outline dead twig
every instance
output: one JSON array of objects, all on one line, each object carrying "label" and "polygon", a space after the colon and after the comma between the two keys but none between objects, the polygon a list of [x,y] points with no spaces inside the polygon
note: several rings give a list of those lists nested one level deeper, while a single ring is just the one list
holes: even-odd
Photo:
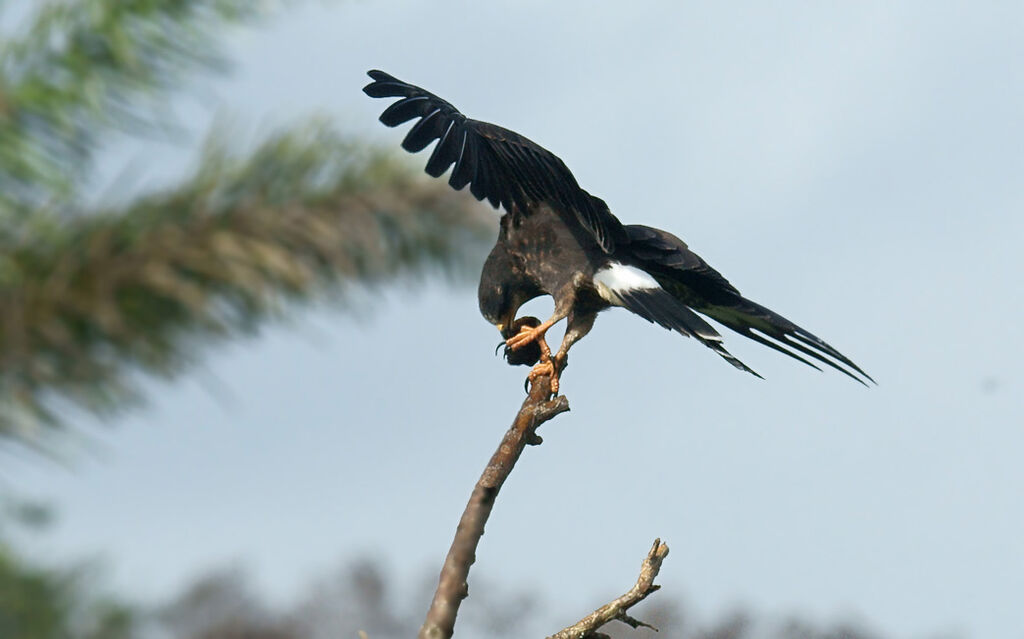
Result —
[{"label": "dead twig", "polygon": [[456,617],[462,600],[468,596],[468,572],[475,559],[475,553],[497,495],[526,446],[540,444],[542,440],[536,433],[538,426],[569,409],[567,398],[561,395],[551,400],[551,377],[546,375],[536,378],[531,385],[528,398],[524,402],[511,427],[506,433],[475,487],[458,525],[455,537],[442,568],[437,589],[423,625],[418,634],[419,639],[447,639],[452,636]]},{"label": "dead twig", "polygon": [[604,637],[596,631],[612,620],[619,620],[634,628],[646,627],[658,630],[651,625],[636,619],[626,613],[629,609],[660,588],[653,583],[669,550],[667,545],[657,538],[643,562],[639,577],[635,585],[626,593],[595,611],[575,624],[564,629],[547,638],[550,639],[577,639]]}]

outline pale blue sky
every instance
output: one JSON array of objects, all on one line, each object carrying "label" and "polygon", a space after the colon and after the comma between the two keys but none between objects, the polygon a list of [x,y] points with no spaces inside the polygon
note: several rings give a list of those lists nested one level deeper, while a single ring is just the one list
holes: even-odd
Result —
[{"label": "pale blue sky", "polygon": [[[216,115],[227,116],[245,140],[312,113],[330,113],[346,128],[397,148],[402,135],[375,121],[384,104],[361,94],[367,68],[380,68],[447,98],[469,115],[518,130],[562,157],[584,187],[605,199],[624,222],[657,225],[679,235],[746,294],[830,341],[880,382],[868,391],[836,373],[820,374],[736,335],[726,335],[729,349],[768,379],[739,374],[708,350],[619,310],[606,313],[578,347],[562,384],[574,410],[544,427],[545,445],[527,451],[500,497],[473,570],[509,585],[538,588],[555,614],[580,615],[633,580],[639,559],[656,535],[673,547],[661,578],[665,597],[681,597],[706,616],[740,603],[774,616],[800,610],[822,620],[855,616],[902,638],[947,629],[975,637],[1024,637],[1024,375],[1022,240],[1024,236],[1024,8],[1018,3],[681,3],[619,3],[605,10],[585,2],[377,2],[309,6],[230,39],[237,72],[176,105],[181,121],[201,132]],[[65,470],[17,459],[5,461],[4,480],[56,505],[61,521],[36,547],[68,557],[99,554],[109,559],[114,583],[145,600],[164,596],[210,565],[239,560],[251,566],[268,593],[282,600],[345,557],[379,555],[405,580],[439,566],[472,485],[520,401],[524,369],[508,367],[491,355],[498,336],[476,311],[475,286],[396,290],[375,300],[376,313],[359,321],[323,308],[251,341],[212,351],[202,371],[174,385],[150,384],[152,405],[116,421],[101,456]],[[123,156],[155,163],[135,183],[157,185],[186,166],[192,145]],[[106,170],[115,176],[127,161],[121,157]]]}]

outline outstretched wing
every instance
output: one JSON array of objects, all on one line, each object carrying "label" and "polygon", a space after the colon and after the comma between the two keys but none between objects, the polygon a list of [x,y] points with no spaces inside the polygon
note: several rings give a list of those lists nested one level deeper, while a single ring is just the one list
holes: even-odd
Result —
[{"label": "outstretched wing", "polygon": [[621,223],[612,215],[604,201],[581,189],[566,165],[556,156],[530,140],[514,132],[495,125],[467,118],[448,102],[423,89],[401,81],[382,71],[374,70],[367,73],[374,80],[362,90],[371,97],[401,97],[380,115],[380,122],[391,127],[419,118],[402,142],[402,148],[414,153],[423,150],[433,141],[439,140],[426,164],[426,173],[438,178],[454,164],[448,183],[458,191],[469,184],[471,193],[479,200],[488,200],[493,207],[501,206],[514,215],[527,215],[535,203],[547,203],[564,215],[567,222],[579,224],[590,233],[607,254],[614,249],[616,237],[621,236]]},{"label": "outstretched wing", "polygon": [[720,274],[689,249],[683,241],[671,234],[661,230],[639,225],[631,225],[624,228],[629,239],[628,250],[663,287],[688,306],[745,336],[817,369],[816,365],[799,354],[806,355],[839,371],[861,383],[874,380],[848,358],[826,342],[780,315],[744,297]]}]

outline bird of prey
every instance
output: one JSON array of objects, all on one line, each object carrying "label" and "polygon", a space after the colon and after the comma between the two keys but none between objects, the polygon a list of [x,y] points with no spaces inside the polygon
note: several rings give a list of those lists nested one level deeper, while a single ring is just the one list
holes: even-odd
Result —
[{"label": "bird of prey", "polygon": [[[379,120],[390,128],[417,119],[401,146],[413,154],[438,141],[426,164],[426,173],[438,178],[453,166],[448,182],[457,191],[467,186],[474,197],[504,209],[497,241],[484,264],[479,287],[479,304],[482,315],[502,333],[509,363],[535,365],[529,379],[545,374],[552,375],[552,392],[558,394],[558,376],[565,367],[570,347],[590,331],[599,312],[614,306],[622,307],[651,322],[695,339],[741,370],[760,376],[724,348],[722,335],[698,314],[702,314],[743,335],[818,369],[813,360],[831,367],[864,384],[870,377],[835,348],[782,316],[742,296],[739,291],[676,236],[649,226],[621,224],[602,200],[582,189],[561,159],[520,134],[489,123],[468,118],[448,102],[431,93],[376,69],[367,73],[373,81],[362,90],[373,98],[401,98],[384,110]],[[515,317],[523,304],[544,294],[554,298],[554,314],[545,321]],[[568,319],[560,349],[553,356],[544,339],[546,330],[562,319]]]}]

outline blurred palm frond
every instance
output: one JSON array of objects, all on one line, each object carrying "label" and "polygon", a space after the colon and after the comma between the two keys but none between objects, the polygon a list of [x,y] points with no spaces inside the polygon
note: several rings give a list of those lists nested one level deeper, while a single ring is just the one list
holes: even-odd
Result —
[{"label": "blurred palm frond", "polygon": [[121,209],[50,220],[16,232],[0,232],[0,437],[38,446],[61,424],[56,406],[67,403],[104,415],[139,397],[131,372],[139,370],[164,378],[176,374],[211,342],[250,332],[269,318],[281,315],[285,302],[308,300],[344,290],[346,283],[372,284],[422,272],[465,273],[467,264],[477,264],[494,232],[497,217],[468,197],[452,191],[444,182],[426,180],[391,155],[346,138],[319,122],[274,136],[245,157],[230,153],[218,138],[210,141],[196,174],[176,189],[142,199]]},{"label": "blurred palm frond", "polygon": [[280,3],[264,0],[62,0],[42,3],[30,15],[24,35],[0,41],[0,214],[24,217],[38,213],[39,208],[59,209],[73,199],[77,187],[90,170],[92,157],[107,133],[114,129],[134,131],[162,126],[168,121],[161,99],[169,90],[179,90],[187,73],[196,69],[215,69],[225,66],[218,47],[226,26],[251,21]]}]

